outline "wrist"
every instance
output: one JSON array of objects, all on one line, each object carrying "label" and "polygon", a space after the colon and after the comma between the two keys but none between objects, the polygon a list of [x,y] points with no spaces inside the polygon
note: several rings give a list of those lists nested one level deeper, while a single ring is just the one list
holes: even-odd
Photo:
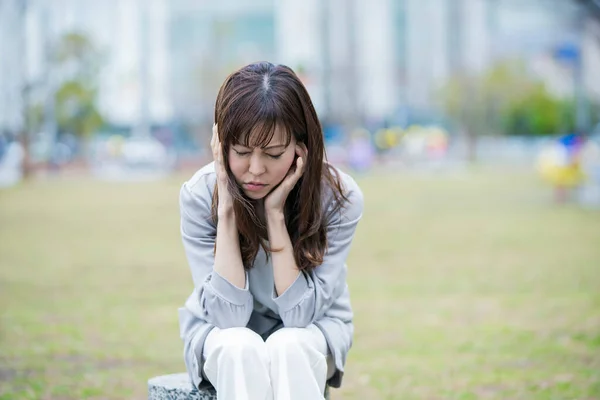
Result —
[{"label": "wrist", "polygon": [[285,222],[285,218],[284,213],[282,210],[266,210],[265,215],[268,223],[269,222]]},{"label": "wrist", "polygon": [[289,242],[289,234],[287,230],[287,227],[284,213],[282,212],[270,211],[272,212],[266,212],[265,216],[267,228],[268,238],[271,246],[278,249],[282,249],[286,246],[286,242]]},{"label": "wrist", "polygon": [[224,204],[219,204],[218,207],[217,211],[217,215],[220,221],[221,220],[231,219],[235,220],[235,215],[234,210],[232,205]]}]

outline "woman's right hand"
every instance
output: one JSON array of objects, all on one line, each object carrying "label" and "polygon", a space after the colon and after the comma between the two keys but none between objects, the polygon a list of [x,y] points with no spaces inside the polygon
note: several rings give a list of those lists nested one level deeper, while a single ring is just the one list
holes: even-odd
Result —
[{"label": "woman's right hand", "polygon": [[233,199],[228,188],[228,183],[229,179],[223,163],[223,156],[222,145],[219,139],[217,125],[214,123],[212,132],[211,145],[214,161],[215,170],[217,178],[218,196],[218,212],[219,216],[227,215],[233,212]]}]

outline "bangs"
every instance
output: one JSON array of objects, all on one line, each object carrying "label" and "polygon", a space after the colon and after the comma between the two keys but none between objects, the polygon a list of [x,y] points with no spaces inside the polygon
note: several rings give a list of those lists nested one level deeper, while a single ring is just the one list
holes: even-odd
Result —
[{"label": "bangs", "polygon": [[280,135],[284,142],[276,144],[283,144],[287,147],[291,141],[291,130],[283,124],[277,121],[267,120],[257,122],[257,124],[252,126],[241,134],[235,137],[232,143],[241,145],[250,148],[266,148],[276,136]]},{"label": "bangs", "polygon": [[227,136],[225,139],[234,145],[238,144],[250,148],[266,148],[277,135],[281,135],[282,143],[287,147],[291,141],[293,130],[291,122],[285,118],[285,114],[272,100],[265,103],[252,98],[248,98],[239,105],[232,110],[231,115],[225,118],[230,122]]}]

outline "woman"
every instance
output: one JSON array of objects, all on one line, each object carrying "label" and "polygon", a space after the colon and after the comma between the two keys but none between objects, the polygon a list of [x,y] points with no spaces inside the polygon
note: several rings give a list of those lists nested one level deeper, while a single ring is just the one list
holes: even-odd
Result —
[{"label": "woman", "polygon": [[327,381],[333,387],[340,387],[347,353],[351,347],[353,334],[352,313],[346,281],[346,260],[357,224],[362,215],[363,201],[362,193],[352,178],[324,162],[324,140],[320,124],[307,91],[290,68],[265,62],[249,65],[230,75],[220,89],[216,102],[212,142],[214,162],[200,169],[182,188],[180,194],[181,232],[195,287],[179,314],[186,365],[194,386],[209,382],[216,388],[218,399],[322,399]]}]

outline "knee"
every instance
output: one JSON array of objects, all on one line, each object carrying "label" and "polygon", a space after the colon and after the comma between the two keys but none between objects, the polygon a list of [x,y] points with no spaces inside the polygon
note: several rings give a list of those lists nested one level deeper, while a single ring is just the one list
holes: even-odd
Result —
[{"label": "knee", "polygon": [[[270,335],[266,342],[266,346],[271,357],[275,357],[279,354],[304,354],[311,353],[312,356],[319,355],[315,348],[314,350],[311,340],[311,333],[305,328],[282,328]],[[326,358],[323,354],[322,358]]]},{"label": "knee", "polygon": [[295,346],[299,345],[301,333],[302,328],[281,328],[269,336],[266,341],[266,345],[268,349],[285,348],[290,346]]},{"label": "knee", "polygon": [[215,355],[228,359],[231,358],[237,358],[241,355],[244,359],[263,358],[266,351],[265,344],[260,335],[249,329],[244,327],[234,327],[236,328],[221,329],[215,337],[213,346]]}]

